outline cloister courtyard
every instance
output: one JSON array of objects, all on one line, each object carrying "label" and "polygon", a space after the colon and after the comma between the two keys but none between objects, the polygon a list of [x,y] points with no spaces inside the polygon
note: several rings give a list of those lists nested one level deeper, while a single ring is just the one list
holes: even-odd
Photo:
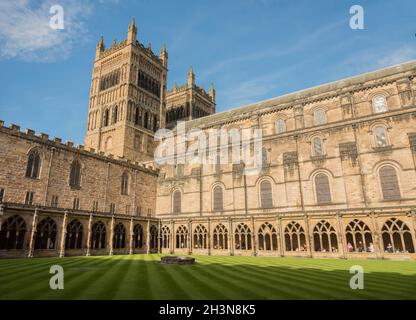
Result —
[{"label": "cloister courtyard", "polygon": [[[44,258],[34,259],[0,259],[0,299],[135,299],[139,300],[162,299],[320,299],[416,299],[416,263],[408,261],[320,259],[263,257],[216,256],[196,256],[196,265],[166,265],[160,264],[161,255],[123,255],[92,257]],[[49,283],[51,278],[50,269],[54,265],[61,265],[64,271],[64,290],[51,290]],[[364,269],[364,290],[351,290],[350,279],[355,274],[350,274],[350,267],[359,265]]]}]

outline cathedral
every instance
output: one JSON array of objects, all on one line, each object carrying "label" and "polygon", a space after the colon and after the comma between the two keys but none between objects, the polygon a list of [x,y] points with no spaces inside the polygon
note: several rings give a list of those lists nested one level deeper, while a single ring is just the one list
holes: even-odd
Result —
[{"label": "cathedral", "polygon": [[[281,96],[216,114],[216,93],[212,83],[208,90],[198,86],[194,71],[191,67],[183,84],[167,88],[168,52],[164,45],[159,55],[140,42],[135,21],[131,20],[125,40],[106,46],[102,37],[97,44],[91,82],[87,125],[84,145],[80,145],[28,129],[22,131],[18,125],[0,123],[0,257],[27,257],[101,255],[154,253],[205,255],[237,255],[352,259],[356,258],[416,260],[416,60]],[[173,135],[178,135],[178,121],[184,122],[186,130],[196,129],[208,135],[211,130],[261,130],[262,166],[257,175],[245,175],[245,163],[178,163],[159,165],[153,157],[160,143],[155,137],[159,129],[172,129]],[[230,142],[224,152],[230,153],[234,142]]]}]

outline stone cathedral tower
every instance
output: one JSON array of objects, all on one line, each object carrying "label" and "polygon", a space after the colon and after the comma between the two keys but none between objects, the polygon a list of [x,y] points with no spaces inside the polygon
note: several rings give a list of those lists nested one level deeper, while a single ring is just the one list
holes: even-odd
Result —
[{"label": "stone cathedral tower", "polygon": [[115,40],[110,47],[106,48],[102,36],[97,45],[90,92],[88,126],[85,141],[85,146],[107,154],[126,158],[132,161],[147,161],[152,159],[155,146],[154,134],[157,129],[165,126],[165,109],[167,74],[167,66],[168,54],[165,45],[158,56],[154,54],[150,44],[146,47],[137,40],[137,28],[133,19],[129,26],[126,40],[119,42]]}]

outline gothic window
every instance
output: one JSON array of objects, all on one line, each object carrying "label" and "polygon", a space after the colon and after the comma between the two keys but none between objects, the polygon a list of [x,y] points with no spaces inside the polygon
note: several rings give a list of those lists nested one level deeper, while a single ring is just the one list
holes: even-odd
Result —
[{"label": "gothic window", "polygon": [[391,218],[384,225],[382,229],[382,235],[384,247],[385,252],[392,253],[415,253],[414,245],[409,227],[402,221],[395,218]]},{"label": "gothic window", "polygon": [[278,119],[276,122],[276,132],[278,133],[282,133],[286,131],[286,124],[284,120],[282,119]]},{"label": "gothic window", "polygon": [[9,218],[2,224],[0,234],[0,250],[19,250],[23,249],[24,242],[26,231],[27,231],[26,224],[23,218],[17,215]]},{"label": "gothic window", "polygon": [[317,137],[316,137],[312,140],[313,148],[313,155],[319,157],[324,155],[323,144],[321,138]]},{"label": "gothic window", "polygon": [[374,135],[375,139],[376,147],[384,147],[388,146],[387,135],[385,127],[379,126],[374,129]]},{"label": "gothic window", "polygon": [[319,205],[332,203],[331,202],[331,197],[329,179],[327,175],[323,173],[319,173],[315,178],[315,185],[317,202]]},{"label": "gothic window", "polygon": [[327,123],[327,119],[326,112],[324,109],[319,109],[314,112],[314,119],[315,125],[322,125]]},{"label": "gothic window", "polygon": [[181,213],[181,192],[178,190],[176,190],[173,194],[173,214],[177,214]]},{"label": "gothic window", "polygon": [[285,245],[286,251],[306,251],[306,239],[304,230],[300,224],[296,222],[293,221],[287,225],[284,232],[285,241]]},{"label": "gothic window", "polygon": [[54,220],[48,217],[42,220],[37,224],[36,231],[35,245],[35,249],[40,249],[47,250],[56,248],[57,232],[57,226]]},{"label": "gothic window", "polygon": [[135,124],[138,125],[142,125],[141,121],[141,117],[139,108],[137,107],[136,106],[135,113]]},{"label": "gothic window", "polygon": [[74,160],[71,165],[70,177],[70,181],[69,183],[72,188],[80,188],[81,176],[81,165],[79,161],[78,160]]},{"label": "gothic window", "polygon": [[109,109],[107,109],[104,111],[103,122],[103,126],[105,127],[109,125]]},{"label": "gothic window", "polygon": [[68,249],[81,249],[82,247],[83,235],[83,226],[81,222],[76,219],[70,222],[67,226],[67,231],[65,244],[65,248]]},{"label": "gothic window", "polygon": [[251,250],[252,246],[252,241],[251,236],[252,236],[250,228],[246,225],[247,224],[242,223],[237,226],[237,227],[235,231],[235,249],[238,250]]},{"label": "gothic window", "polygon": [[206,228],[202,225],[199,225],[195,228],[194,233],[194,248],[197,249],[206,249],[207,247],[207,237],[208,233]]},{"label": "gothic window", "polygon": [[374,112],[376,113],[380,113],[388,111],[387,101],[386,100],[385,96],[381,95],[378,95],[373,98],[373,104]]},{"label": "gothic window", "polygon": [[129,176],[127,172],[125,172],[122,174],[121,181],[121,194],[124,195],[128,195],[129,191]]},{"label": "gothic window", "polygon": [[162,241],[161,245],[163,249],[169,249],[170,247],[171,236],[170,229],[169,227],[165,225],[165,226],[162,227],[161,232],[161,237],[162,237],[161,241]]},{"label": "gothic window", "polygon": [[28,156],[27,168],[26,173],[26,177],[29,178],[37,179],[39,177],[41,161],[39,153],[36,151],[32,151]]},{"label": "gothic window", "polygon": [[314,247],[314,251],[319,252],[338,252],[338,247],[336,231],[330,223],[326,221],[322,220],[315,227],[313,231]]},{"label": "gothic window", "polygon": [[34,196],[34,192],[29,191],[27,192],[26,193],[25,200],[25,204],[28,205],[32,205],[33,203]]},{"label": "gothic window", "polygon": [[1,204],[4,200],[4,196],[5,190],[2,188],[0,188],[0,202]]},{"label": "gothic window", "polygon": [[277,249],[277,233],[275,228],[269,223],[265,223],[259,228],[258,233],[258,249],[262,251],[276,251]]},{"label": "gothic window", "polygon": [[218,224],[214,230],[213,237],[213,249],[220,250],[227,250],[228,248],[228,232],[227,228],[222,224]]},{"label": "gothic window", "polygon": [[188,229],[185,227],[187,226],[180,225],[176,232],[176,248],[179,249],[184,249],[188,247]]},{"label": "gothic window", "polygon": [[100,221],[99,221],[94,224],[92,228],[91,239],[91,248],[94,249],[105,249],[106,247],[106,228],[104,224]]},{"label": "gothic window", "polygon": [[153,117],[153,131],[156,132],[158,127],[157,124],[157,118],[155,114]]},{"label": "gothic window", "polygon": [[157,249],[158,245],[157,243],[158,241],[158,230],[156,225],[151,225],[150,230],[150,249],[153,250]]},{"label": "gothic window", "polygon": [[213,190],[213,211],[220,212],[218,211],[223,211],[223,188],[220,186],[215,186]]},{"label": "gothic window", "polygon": [[389,165],[385,165],[379,169],[379,173],[381,186],[384,200],[397,200],[401,198],[400,188],[397,175],[396,170],[393,166]]},{"label": "gothic window", "polygon": [[272,188],[271,182],[267,180],[263,180],[260,184],[260,192],[261,204],[261,208],[265,209],[269,209],[273,207]]},{"label": "gothic window", "polygon": [[116,249],[124,249],[126,246],[126,230],[125,226],[121,223],[119,223],[115,226],[114,230],[113,241],[113,248]]},{"label": "gothic window", "polygon": [[373,246],[373,241],[371,231],[367,225],[363,221],[355,219],[349,223],[346,228],[346,234],[347,248],[348,250],[361,252],[370,251],[370,247]]},{"label": "gothic window", "polygon": [[143,228],[140,224],[136,224],[134,227],[133,232],[133,242],[134,248],[139,249],[143,248]]},{"label": "gothic window", "polygon": [[112,124],[113,124],[117,123],[118,119],[118,106],[115,106],[113,110],[113,115]]},{"label": "gothic window", "polygon": [[144,117],[144,128],[148,129],[148,114],[149,113],[145,112]]}]

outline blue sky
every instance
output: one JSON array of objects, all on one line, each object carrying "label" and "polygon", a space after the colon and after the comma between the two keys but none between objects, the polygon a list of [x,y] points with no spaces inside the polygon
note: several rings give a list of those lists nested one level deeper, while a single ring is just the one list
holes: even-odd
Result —
[{"label": "blue sky", "polygon": [[[74,0],[70,1],[50,0],[0,0],[0,119],[42,132],[82,144],[86,128],[90,82],[96,43],[102,34],[107,46],[115,39],[125,39],[129,22],[134,16],[138,27],[138,39],[145,44],[152,43],[152,48],[158,53],[163,43],[167,44],[169,56],[169,88],[175,80],[178,84],[185,82],[188,69],[192,64],[199,84],[207,89],[213,80],[217,91],[217,110],[220,111],[265,99],[413,59],[416,57],[416,2],[412,0],[389,1],[305,0],[290,1],[276,0],[188,0],[130,0]],[[58,3],[64,8],[65,30],[53,30],[49,28],[49,7]],[[354,3],[364,7],[365,30],[353,30],[349,28],[350,8]]]}]

